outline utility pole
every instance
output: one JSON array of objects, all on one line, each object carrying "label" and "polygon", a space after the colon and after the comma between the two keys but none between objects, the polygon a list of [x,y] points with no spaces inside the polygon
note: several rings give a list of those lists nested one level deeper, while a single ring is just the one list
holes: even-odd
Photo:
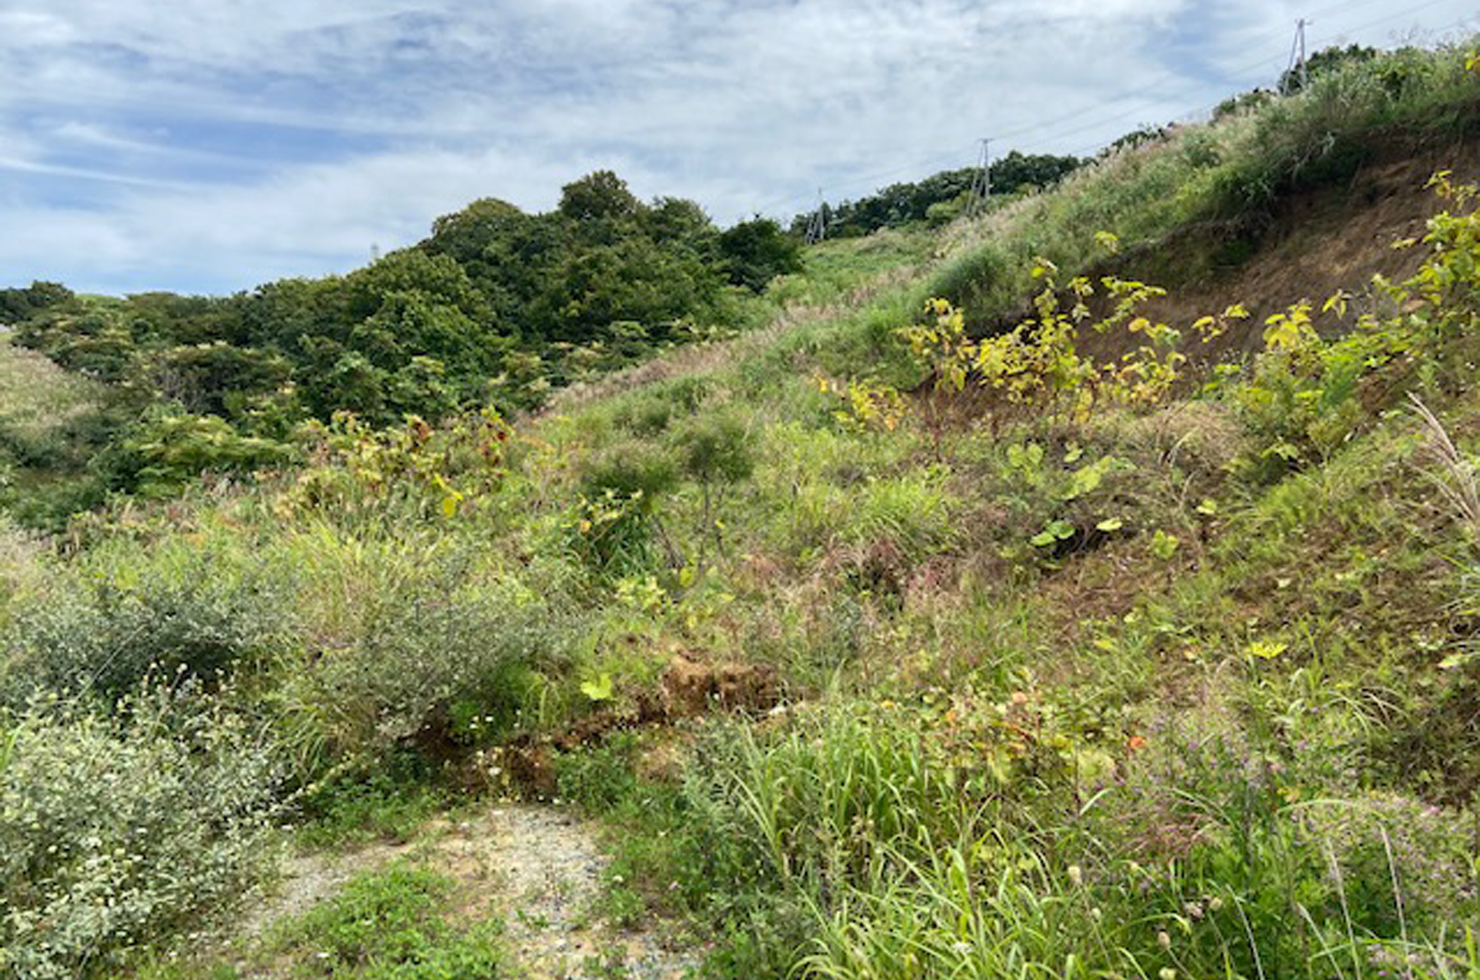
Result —
[{"label": "utility pole", "polygon": [[1308,87],[1309,80],[1307,62],[1306,35],[1305,29],[1314,22],[1301,17],[1296,23],[1296,31],[1292,46],[1290,61],[1284,76],[1286,80],[1285,89],[1281,94],[1290,94],[1288,90],[1288,79],[1294,77],[1293,73],[1297,71],[1302,92]]},{"label": "utility pole", "polygon": [[825,239],[827,219],[826,210],[826,204],[821,187],[818,191],[818,206],[808,224],[805,239],[808,244],[814,244]]},{"label": "utility pole", "polygon": [[1297,27],[1299,43],[1300,70],[1302,83],[1302,89],[1308,88],[1309,78],[1308,71],[1305,28],[1311,22],[1301,17],[1297,22]]},{"label": "utility pole", "polygon": [[991,191],[989,167],[990,163],[989,138],[982,138],[978,167],[978,172],[974,177],[967,209],[967,214],[972,217],[985,208]]}]

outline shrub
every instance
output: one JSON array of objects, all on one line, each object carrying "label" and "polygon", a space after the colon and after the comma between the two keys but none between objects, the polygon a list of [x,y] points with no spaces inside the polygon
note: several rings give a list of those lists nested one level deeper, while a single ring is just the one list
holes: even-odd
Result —
[{"label": "shrub", "polygon": [[37,701],[0,724],[0,975],[48,980],[105,974],[124,952],[233,899],[262,867],[278,776],[269,751],[256,731],[189,684],[176,691],[146,690],[125,700],[127,718],[96,715],[72,699]]},{"label": "shrub", "polygon": [[113,461],[113,479],[124,488],[146,496],[161,496],[174,492],[205,473],[249,472],[281,465],[290,459],[293,450],[288,446],[273,440],[240,435],[227,421],[213,415],[161,414],[135,426],[123,436]]},{"label": "shrub", "polygon": [[6,662],[0,674],[0,698],[16,707],[37,689],[72,694],[93,693],[113,699],[130,690],[154,668],[210,679],[231,671],[239,662],[262,659],[285,644],[290,616],[280,582],[265,571],[219,549],[198,549],[184,543],[146,556],[129,555],[116,562],[105,556],[92,571],[64,580],[53,593],[21,605],[4,637]]},{"label": "shrub", "polygon": [[995,313],[1001,311],[1009,304],[1017,301],[1025,279],[998,245],[992,244],[961,255],[945,265],[932,281],[930,288],[931,294],[946,298],[959,308]]},{"label": "shrub", "polygon": [[640,441],[624,441],[611,447],[587,463],[575,512],[567,524],[569,548],[590,571],[613,578],[650,571],[654,564],[653,544],[664,534],[657,506],[659,498],[678,483],[678,465],[670,452]]},{"label": "shrub", "polygon": [[310,655],[313,660],[291,676],[279,696],[294,749],[307,774],[319,773],[325,765],[356,766],[370,763],[397,746],[411,747],[437,757],[459,746],[493,738],[513,727],[538,681],[537,671],[558,669],[565,653],[566,619],[545,602],[513,583],[467,587],[466,572],[456,561],[445,559],[422,569],[416,578],[386,585],[363,600],[335,635],[325,635]]}]

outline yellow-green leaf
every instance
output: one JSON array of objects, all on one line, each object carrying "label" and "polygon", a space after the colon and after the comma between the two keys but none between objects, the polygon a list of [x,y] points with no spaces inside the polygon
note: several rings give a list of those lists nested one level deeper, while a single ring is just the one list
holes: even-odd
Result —
[{"label": "yellow-green leaf", "polygon": [[580,683],[580,691],[593,701],[602,701],[609,700],[613,697],[614,687],[613,679],[609,673],[602,673],[597,680]]}]

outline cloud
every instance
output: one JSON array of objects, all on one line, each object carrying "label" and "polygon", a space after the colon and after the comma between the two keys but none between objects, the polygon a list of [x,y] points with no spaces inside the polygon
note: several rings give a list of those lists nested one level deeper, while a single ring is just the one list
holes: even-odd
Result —
[{"label": "cloud", "polygon": [[[169,6],[138,0],[13,0],[0,17],[0,60],[10,68],[0,95],[0,222],[28,233],[0,238],[0,266],[15,274],[76,281],[94,289],[237,289],[275,276],[343,270],[363,261],[372,242],[390,248],[421,238],[433,218],[481,196],[500,196],[533,211],[553,206],[561,185],[596,168],[615,168],[639,194],[691,196],[724,223],[766,208],[784,217],[807,206],[821,184],[830,197],[859,196],[885,183],[973,163],[979,137],[1012,134],[995,147],[1067,153],[1099,145],[1139,123],[1163,121],[1258,82],[1271,83],[1283,67],[1295,11],[1285,0],[1049,0],[1030,6],[1014,0],[283,0],[207,0]],[[1356,0],[1317,17],[1332,31],[1394,14],[1377,0]],[[1471,13],[1460,0],[1428,1],[1429,24]]]}]

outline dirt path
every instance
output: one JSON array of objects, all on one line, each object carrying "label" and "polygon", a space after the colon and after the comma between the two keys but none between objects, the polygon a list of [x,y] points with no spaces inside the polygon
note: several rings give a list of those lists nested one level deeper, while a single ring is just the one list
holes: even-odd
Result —
[{"label": "dirt path", "polygon": [[534,980],[623,976],[645,980],[676,980],[698,964],[698,956],[667,949],[654,931],[619,931],[601,919],[595,904],[610,857],[598,845],[593,826],[562,808],[503,803],[462,822],[434,821],[417,839],[403,845],[375,845],[344,854],[319,854],[291,859],[273,897],[259,904],[243,928],[249,938],[258,936],[272,922],[301,915],[315,904],[333,897],[351,877],[404,859],[457,880],[459,901],[450,914],[467,918],[502,917],[506,924],[506,945],[511,958]]}]

